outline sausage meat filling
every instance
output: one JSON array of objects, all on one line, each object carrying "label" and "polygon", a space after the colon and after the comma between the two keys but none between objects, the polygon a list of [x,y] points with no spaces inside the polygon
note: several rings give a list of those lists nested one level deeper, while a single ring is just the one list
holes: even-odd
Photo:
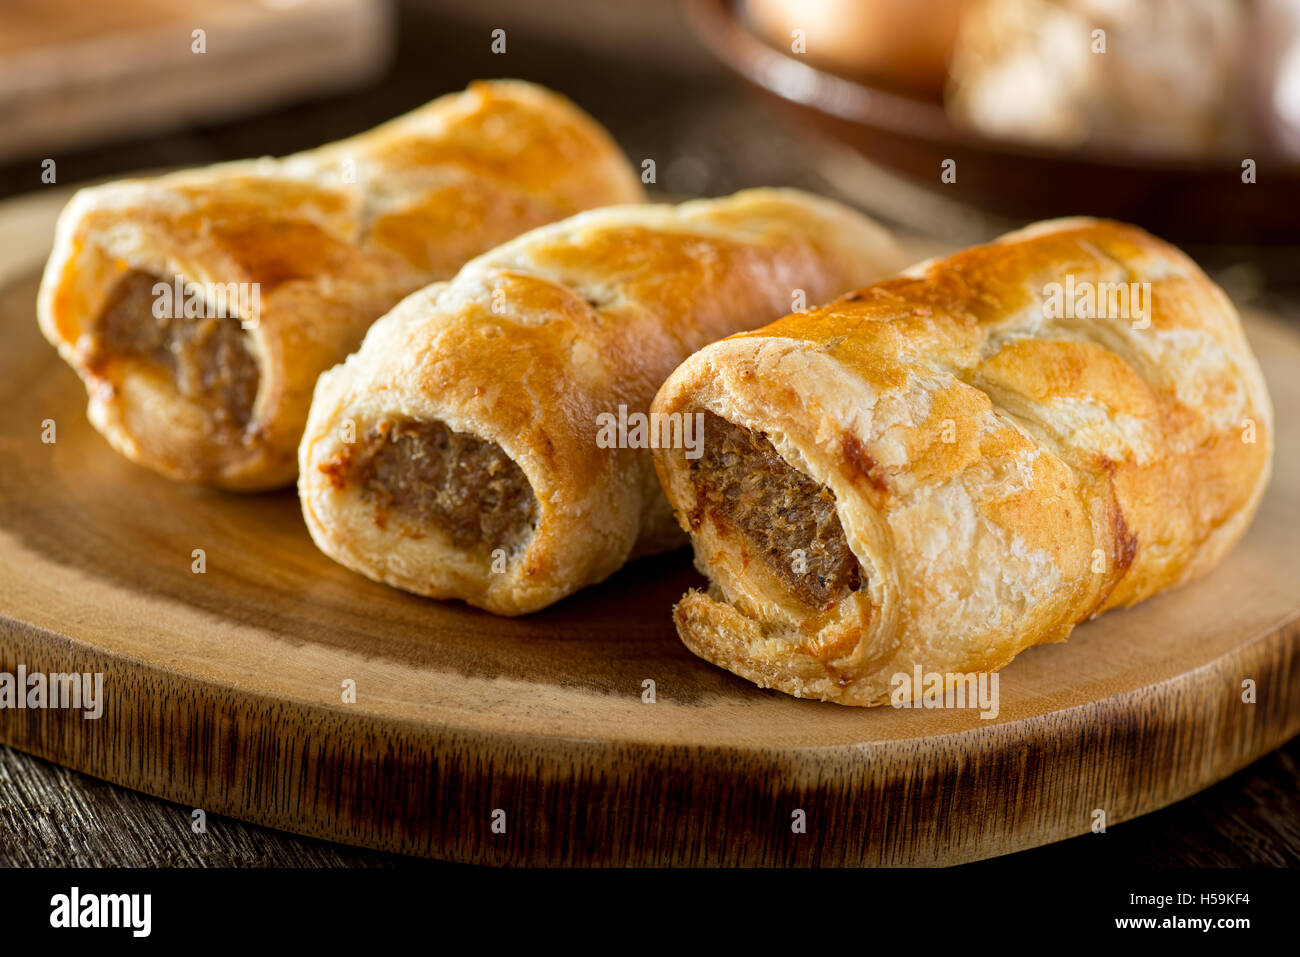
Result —
[{"label": "sausage meat filling", "polygon": [[249,338],[236,317],[227,315],[197,318],[154,315],[154,284],[168,281],[137,269],[126,273],[111,290],[97,323],[92,367],[123,358],[146,363],[166,373],[179,395],[203,411],[216,432],[241,431],[250,421],[261,375]]},{"label": "sausage meat filling", "polygon": [[703,455],[689,464],[698,502],[691,526],[697,529],[705,513],[724,533],[734,528],[799,600],[816,608],[827,609],[862,586],[861,567],[848,545],[836,511],[834,493],[788,464],[765,436],[736,425],[710,412],[705,412]]},{"label": "sausage meat filling", "polygon": [[337,488],[356,481],[364,500],[374,503],[376,524],[385,525],[389,512],[397,513],[413,523],[440,531],[455,547],[485,555],[501,547],[512,556],[527,542],[537,523],[537,503],[532,488],[520,467],[496,444],[466,433],[457,432],[438,421],[384,421],[371,429],[352,446],[320,466]]}]

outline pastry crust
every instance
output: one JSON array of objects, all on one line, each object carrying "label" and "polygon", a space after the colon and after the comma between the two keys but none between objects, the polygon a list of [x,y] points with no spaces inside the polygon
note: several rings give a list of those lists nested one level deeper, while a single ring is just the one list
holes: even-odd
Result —
[{"label": "pastry crust", "polygon": [[[819,605],[800,599],[783,579],[785,556],[763,551],[744,530],[748,517],[712,491],[729,480],[716,466],[695,469],[673,448],[654,452],[659,476],[711,588],[688,593],[674,610],[679,635],[694,653],[755,682],[794,695],[862,706],[887,702],[897,674],[986,672],[1001,668],[1029,645],[1065,639],[1077,622],[1208,573],[1246,529],[1268,480],[1273,443],[1272,412],[1261,374],[1229,300],[1183,253],[1132,226],[1073,218],[1042,223],[941,260],[929,262],[819,308],[717,343],[693,355],[667,380],[651,407],[660,414],[704,409],[745,430],[831,494],[843,536],[860,566],[860,586]],[[1150,283],[1149,309],[1098,318],[1062,317],[1054,282],[1080,296],[1101,283]],[[768,471],[766,482],[789,485],[782,468]]]},{"label": "pastry crust", "polygon": [[[300,452],[299,488],[306,522],[317,545],[334,559],[378,581],[436,598],[457,598],[505,616],[533,612],[613,573],[631,558],[685,544],[660,491],[647,448],[601,444],[602,415],[644,414],[663,379],[693,350],[738,330],[756,327],[787,311],[800,295],[817,302],[898,268],[901,254],[885,230],[843,206],[795,191],[764,189],[674,206],[622,207],[591,211],[529,233],[471,262],[450,282],[419,291],[373,325],[360,351],[320,378]],[[497,512],[509,508],[531,517],[520,535],[511,535]],[[428,428],[442,429],[430,445],[405,445]],[[518,469],[535,512],[520,510]],[[493,513],[477,523],[465,516],[475,508]],[[420,492],[431,483],[439,486],[441,500]],[[453,445],[459,458],[443,461]]]},{"label": "pastry crust", "polygon": [[[296,452],[317,376],[356,348],[369,325],[403,296],[435,280],[449,278],[468,259],[529,229],[595,206],[642,201],[642,185],[616,146],[594,121],[561,96],[519,81],[486,81],[440,99],[364,134],[288,158],[242,161],[150,179],[124,181],[79,191],[62,214],[39,296],[40,327],[87,383],[90,419],[120,453],[169,477],[244,491],[290,484],[296,474]],[[104,312],[128,283],[143,278],[198,288],[239,290],[245,312],[220,323],[241,322],[244,337],[215,337],[174,325],[156,330],[149,312],[113,323],[117,339],[105,334]],[[240,391],[256,390],[251,410],[225,411],[211,384],[243,376]]]}]

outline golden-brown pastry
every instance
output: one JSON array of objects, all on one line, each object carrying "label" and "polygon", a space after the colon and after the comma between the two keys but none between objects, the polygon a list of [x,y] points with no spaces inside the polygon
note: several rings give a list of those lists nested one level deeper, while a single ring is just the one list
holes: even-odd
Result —
[{"label": "golden-brown pastry", "polygon": [[[506,616],[532,612],[610,575],[631,558],[685,544],[659,489],[646,443],[655,440],[642,418],[662,380],[692,351],[726,334],[767,323],[801,301],[816,302],[897,269],[900,254],[884,229],[840,205],[792,190],[750,190],[722,200],[592,211],[529,233],[471,262],[451,281],[413,294],[373,326],[358,353],[320,378],[300,452],[299,489],[307,525],[323,552],[376,580],[431,597],[457,598]],[[694,423],[655,424],[655,439],[690,443]]]},{"label": "golden-brown pastry", "polygon": [[1265,488],[1272,456],[1272,413],[1263,380],[1230,301],[1184,254],[1136,228],[1106,221],[1075,219],[1042,223],[938,261],[930,261],[817,309],[711,345],[696,353],[669,377],[651,407],[657,413],[704,413],[704,454],[692,463],[674,448],[653,453],[667,497],[693,541],[697,567],[712,580],[707,593],[690,591],[674,610],[679,635],[694,653],[767,688],[852,705],[878,705],[911,684],[895,676],[991,673],[1033,644],[1064,640],[1076,624],[1111,607],[1124,606],[1210,571],[1244,531]]},{"label": "golden-brown pastry", "polygon": [[42,330],[87,383],[90,419],[120,453],[170,477],[244,491],[288,484],[296,474],[296,452],[317,376],[356,348],[369,325],[403,296],[435,280],[448,278],[470,258],[522,232],[593,206],[642,201],[639,179],[604,131],[566,99],[529,83],[495,81],[477,83],[359,136],[291,157],[237,162],[150,179],[119,182],[78,192],[62,214],[38,301]]}]

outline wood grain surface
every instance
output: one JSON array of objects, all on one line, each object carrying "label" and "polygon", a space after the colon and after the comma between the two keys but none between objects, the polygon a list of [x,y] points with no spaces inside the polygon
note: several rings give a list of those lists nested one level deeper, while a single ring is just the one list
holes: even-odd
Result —
[{"label": "wood grain surface", "polygon": [[[1300,665],[1294,573],[1300,553],[1300,450],[1286,424],[1300,407],[1300,336],[1264,316],[1251,316],[1247,329],[1265,365],[1281,425],[1274,483],[1248,538],[1210,580],[1087,624],[1067,644],[1031,649],[1002,673],[1000,714],[985,722],[974,712],[846,709],[761,691],[688,655],[674,636],[667,610],[695,576],[684,553],[638,562],[607,583],[526,620],[503,621],[457,604],[424,601],[368,582],[329,562],[310,545],[292,494],[236,497],[173,485],[118,458],[84,420],[84,391],[35,330],[32,302],[49,227],[62,196],[9,204],[0,217],[0,402],[5,410],[0,435],[0,668],[104,673],[105,717],[55,710],[0,711],[0,740],[67,766],[188,805],[317,837],[446,859],[495,863],[927,864],[975,860],[1085,833],[1099,808],[1112,825],[1198,792],[1300,731]],[[1257,682],[1258,703],[1241,702],[1244,679]],[[356,704],[341,703],[343,680],[356,681]],[[206,573],[192,572],[193,549],[205,550]],[[641,700],[646,678],[656,682],[657,703]],[[46,419],[57,425],[57,442],[40,441]],[[807,833],[791,831],[796,809],[807,815]],[[496,811],[504,811],[505,833],[492,830]]]},{"label": "wood grain surface", "polygon": [[[207,830],[197,834],[191,826],[192,808],[123,788],[0,745],[0,867],[384,867],[458,870],[468,866],[315,840],[216,815],[207,815]],[[1300,867],[1300,737],[1224,781],[1160,811],[1092,833],[1004,857],[964,865],[964,870],[1015,868],[1122,874],[1137,868],[1202,867]]]},{"label": "wood grain surface", "polygon": [[[373,77],[383,66],[392,44],[387,6],[374,0],[297,0],[291,3],[269,3],[264,0],[115,0],[106,4],[81,0],[8,0],[0,6],[0,113],[6,120],[5,136],[0,139],[0,158],[37,150],[52,158],[69,148],[164,129],[183,121],[225,118],[296,97],[348,88]],[[203,49],[195,49],[195,30],[203,30]]]}]

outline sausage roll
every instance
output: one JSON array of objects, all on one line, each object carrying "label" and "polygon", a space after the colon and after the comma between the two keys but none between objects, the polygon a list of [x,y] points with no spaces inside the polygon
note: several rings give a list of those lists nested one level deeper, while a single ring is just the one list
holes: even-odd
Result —
[{"label": "sausage roll", "polygon": [[938,261],[927,262],[819,308],[713,344],[690,357],[663,385],[651,409],[662,415],[704,413],[703,454],[691,461],[671,447],[653,452],[664,490],[711,586],[687,594],[673,611],[679,636],[694,653],[766,688],[851,705],[885,704],[912,674],[968,675],[999,670],[1029,645],[1064,640],[1078,622],[1202,575],[1217,563],[1246,529],[1267,482],[1273,445],[1271,408],[1261,375],[1230,301],[1184,254],[1136,228],[1106,221],[1075,219],[1042,223]]},{"label": "sausage roll", "polygon": [[264,489],[293,482],[296,454],[317,376],[356,349],[369,325],[405,295],[435,280],[448,278],[470,258],[524,231],[590,207],[642,201],[640,181],[610,138],[592,119],[558,95],[524,82],[480,82],[359,136],[291,157],[237,162],[150,179],[125,181],[80,191],[61,215],[38,301],[43,332],[87,383],[90,420],[121,454],[173,478],[240,490]]},{"label": "sausage roll", "polygon": [[648,448],[653,441],[692,442],[694,423],[647,423],[646,411],[662,380],[692,351],[725,335],[770,321],[804,299],[817,302],[897,269],[899,253],[884,229],[838,204],[789,190],[753,190],[720,200],[592,211],[529,233],[469,263],[451,282],[416,292],[373,326],[358,353],[320,378],[300,452],[299,493],[310,534],[326,554],[373,579],[430,597],[457,598],[505,616],[533,612],[611,574],[632,557],[685,545],[658,486]]}]

